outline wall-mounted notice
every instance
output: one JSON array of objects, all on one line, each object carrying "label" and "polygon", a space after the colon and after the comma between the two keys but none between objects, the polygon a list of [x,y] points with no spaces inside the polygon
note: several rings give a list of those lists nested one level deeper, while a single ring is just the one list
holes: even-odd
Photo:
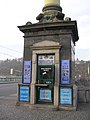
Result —
[{"label": "wall-mounted notice", "polygon": [[63,87],[65,88],[61,87],[60,90],[60,104],[65,105],[72,105],[72,88],[68,87],[70,88],[67,88]]},{"label": "wall-mounted notice", "polygon": [[38,65],[53,65],[54,63],[54,59],[55,55],[38,55]]},{"label": "wall-mounted notice", "polygon": [[24,61],[24,74],[23,83],[30,83],[31,81],[31,61]]},{"label": "wall-mounted notice", "polygon": [[19,91],[19,101],[22,102],[29,102],[30,98],[30,90],[29,86],[20,86]]},{"label": "wall-mounted notice", "polygon": [[51,90],[49,89],[40,89],[40,100],[47,100],[51,101]]},{"label": "wall-mounted notice", "polygon": [[70,61],[68,60],[62,60],[61,63],[61,84],[70,84]]}]

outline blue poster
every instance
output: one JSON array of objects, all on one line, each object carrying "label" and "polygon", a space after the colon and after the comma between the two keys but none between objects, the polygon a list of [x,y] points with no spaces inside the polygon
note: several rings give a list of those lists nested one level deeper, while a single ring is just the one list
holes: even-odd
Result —
[{"label": "blue poster", "polygon": [[51,100],[51,90],[47,89],[40,89],[40,100]]},{"label": "blue poster", "polygon": [[61,84],[70,84],[70,61],[68,60],[62,60],[61,63]]},{"label": "blue poster", "polygon": [[23,83],[30,83],[31,81],[31,61],[24,61],[24,79]]},{"label": "blue poster", "polygon": [[20,102],[29,102],[30,93],[29,88],[29,86],[20,86],[20,96],[19,94],[20,98]]},{"label": "blue poster", "polygon": [[72,105],[72,88],[60,88],[60,104],[71,105]]}]

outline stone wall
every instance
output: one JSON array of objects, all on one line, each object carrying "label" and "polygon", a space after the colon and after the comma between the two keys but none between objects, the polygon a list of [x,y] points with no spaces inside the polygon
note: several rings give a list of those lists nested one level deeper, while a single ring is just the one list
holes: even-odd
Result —
[{"label": "stone wall", "polygon": [[87,87],[83,86],[79,86],[81,87],[78,87],[78,102],[81,103],[85,103],[90,102],[90,86]]}]

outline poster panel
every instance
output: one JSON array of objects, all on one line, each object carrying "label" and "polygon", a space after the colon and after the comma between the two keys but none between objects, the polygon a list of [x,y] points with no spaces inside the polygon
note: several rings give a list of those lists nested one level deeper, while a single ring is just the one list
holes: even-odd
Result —
[{"label": "poster panel", "polygon": [[61,84],[70,84],[70,61],[68,60],[62,60],[61,63]]},{"label": "poster panel", "polygon": [[31,61],[24,61],[24,78],[23,83],[30,83],[31,81]]},{"label": "poster panel", "polygon": [[60,104],[71,105],[72,105],[72,88],[68,87],[70,88],[66,87],[68,88],[63,87],[65,88],[61,87],[60,90]]},{"label": "poster panel", "polygon": [[40,100],[47,100],[51,101],[51,90],[49,89],[40,89]]},{"label": "poster panel", "polygon": [[19,94],[19,101],[22,102],[29,102],[30,94],[30,90],[29,86],[20,86],[19,91],[20,89]]}]

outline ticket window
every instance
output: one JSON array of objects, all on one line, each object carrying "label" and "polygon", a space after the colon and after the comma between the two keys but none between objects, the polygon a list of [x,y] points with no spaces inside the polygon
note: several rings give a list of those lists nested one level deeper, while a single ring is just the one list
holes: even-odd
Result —
[{"label": "ticket window", "polygon": [[52,104],[54,99],[54,88],[55,74],[55,73],[54,57],[56,56],[53,55],[38,55],[38,59],[37,70],[37,88],[36,86],[37,96],[36,94],[37,98],[37,102],[40,103],[47,103]]}]

